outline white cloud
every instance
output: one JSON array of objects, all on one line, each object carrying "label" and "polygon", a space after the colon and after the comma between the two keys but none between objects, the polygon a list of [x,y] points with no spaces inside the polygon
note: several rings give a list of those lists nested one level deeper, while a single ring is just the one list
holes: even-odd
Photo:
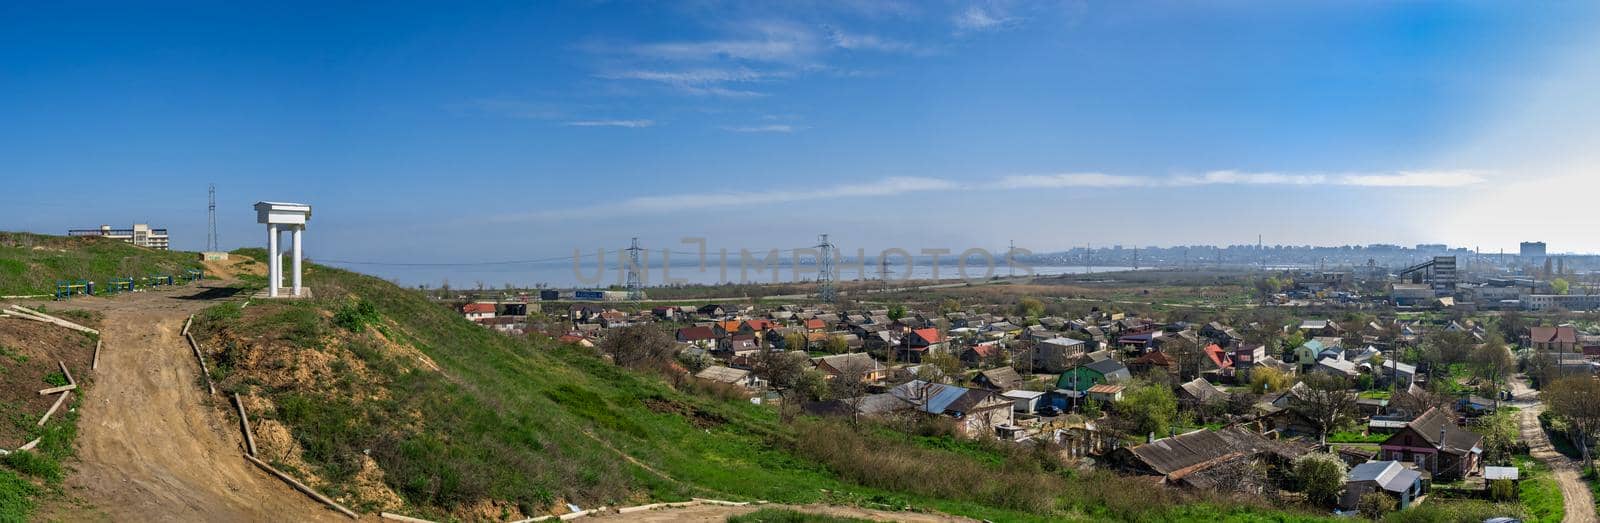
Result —
[{"label": "white cloud", "polygon": [[891,53],[903,53],[920,54],[926,51],[916,45],[911,43],[870,34],[858,34],[846,33],[837,29],[829,29],[829,39],[833,46],[841,49],[873,51]]},{"label": "white cloud", "polygon": [[631,120],[590,120],[570,121],[565,123],[566,126],[583,127],[611,127],[634,128],[645,128],[655,126],[655,121],[647,119],[635,119]]},{"label": "white cloud", "polygon": [[767,125],[745,126],[725,126],[721,129],[731,132],[746,133],[793,133],[796,129],[794,126],[785,124],[771,124]]},{"label": "white cloud", "polygon": [[953,16],[953,22],[959,32],[980,32],[998,29],[1014,23],[1018,20],[1007,15],[1000,9],[990,6],[973,5]]},{"label": "white cloud", "polygon": [[1005,189],[1060,188],[1129,187],[1148,186],[1156,185],[1156,179],[1140,177],[1111,175],[1099,173],[1067,173],[1065,174],[1037,175],[1016,175],[1003,177],[998,181],[998,186]]},{"label": "white cloud", "polygon": [[[897,195],[916,192],[947,192],[980,190],[1081,189],[1141,188],[1153,191],[1174,190],[1213,185],[1340,186],[1376,188],[1456,188],[1483,182],[1484,178],[1472,171],[1402,171],[1355,174],[1304,174],[1261,172],[1255,173],[1223,170],[1210,172],[1197,176],[1132,176],[1089,172],[1036,175],[1013,175],[986,182],[972,184],[931,177],[891,177],[868,183],[837,185],[829,188],[807,191],[785,190],[681,194],[630,198],[618,203],[573,209],[548,211],[506,219],[511,220],[569,217],[575,214],[597,216],[662,213],[708,208],[731,208],[800,201]],[[794,130],[785,124],[744,128],[730,127],[725,130],[739,132],[789,132]]]},{"label": "white cloud", "polygon": [[790,63],[809,61],[820,49],[817,35],[805,27],[779,22],[750,22],[738,27],[739,38],[686,42],[669,42],[642,44],[630,47],[632,54],[650,58],[679,61],[707,61],[724,60]]},{"label": "white cloud", "polygon": [[766,95],[760,92],[726,87],[725,84],[736,83],[750,83],[791,76],[788,72],[764,72],[746,68],[726,69],[703,68],[677,71],[645,70],[628,70],[600,74],[599,77],[609,79],[636,80],[665,84],[687,94],[707,96],[736,97],[758,97]]}]

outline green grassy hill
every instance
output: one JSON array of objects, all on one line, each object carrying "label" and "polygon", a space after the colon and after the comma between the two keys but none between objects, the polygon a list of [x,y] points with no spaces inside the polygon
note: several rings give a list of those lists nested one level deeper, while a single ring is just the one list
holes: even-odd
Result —
[{"label": "green grassy hill", "polygon": [[1271,511],[1255,503],[1192,497],[1150,487],[1146,482],[1104,473],[1067,470],[1048,457],[996,444],[957,440],[934,431],[916,434],[874,426],[858,431],[821,419],[780,423],[770,408],[694,391],[695,386],[622,370],[586,349],[500,335],[463,320],[450,310],[380,279],[314,265],[306,275],[316,300],[219,304],[196,320],[196,332],[214,360],[215,377],[223,388],[243,394],[259,422],[264,456],[360,510],[397,510],[425,516],[479,519],[544,514],[566,502],[588,507],[704,497],[796,503],[833,503],[943,511],[993,520],[1301,520],[1303,515]]},{"label": "green grassy hill", "polygon": [[116,240],[94,237],[69,237],[7,232],[0,232],[0,295],[28,295],[51,294],[57,280],[82,279],[103,283],[114,277],[139,277],[159,274],[178,276],[186,269],[200,266],[194,254],[147,249]]}]

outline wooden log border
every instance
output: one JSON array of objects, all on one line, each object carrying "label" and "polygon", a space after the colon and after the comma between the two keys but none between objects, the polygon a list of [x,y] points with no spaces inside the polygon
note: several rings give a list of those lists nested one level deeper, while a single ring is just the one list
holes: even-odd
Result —
[{"label": "wooden log border", "polygon": [[296,489],[318,501],[354,519],[359,519],[359,515],[296,480],[253,456],[247,454],[243,457],[270,474],[289,484]]}]

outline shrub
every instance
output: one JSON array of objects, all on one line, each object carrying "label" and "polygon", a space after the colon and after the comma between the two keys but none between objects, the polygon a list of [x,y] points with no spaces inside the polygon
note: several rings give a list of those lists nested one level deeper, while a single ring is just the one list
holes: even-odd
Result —
[{"label": "shrub", "polygon": [[1398,508],[1398,503],[1393,497],[1381,492],[1370,492],[1360,497],[1358,504],[1359,513],[1363,516],[1373,520],[1379,519]]},{"label": "shrub", "polygon": [[333,323],[351,332],[359,332],[368,324],[377,323],[380,319],[377,309],[373,304],[364,300],[356,300],[340,307],[334,314]]},{"label": "shrub", "polygon": [[1491,498],[1496,501],[1508,501],[1514,499],[1516,492],[1515,487],[1512,481],[1507,479],[1501,479],[1491,482],[1489,490]]},{"label": "shrub", "polygon": [[1330,505],[1336,501],[1343,487],[1347,472],[1345,463],[1336,455],[1329,453],[1311,453],[1298,458],[1293,462],[1294,476],[1300,490],[1307,495],[1308,501],[1323,506]]}]

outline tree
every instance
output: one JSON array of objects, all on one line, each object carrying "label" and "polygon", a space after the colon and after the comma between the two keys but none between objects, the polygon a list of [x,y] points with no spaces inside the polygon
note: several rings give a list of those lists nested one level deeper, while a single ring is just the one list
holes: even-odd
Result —
[{"label": "tree", "polygon": [[857,358],[851,358],[839,364],[836,368],[837,373],[828,382],[828,391],[831,398],[845,403],[850,409],[852,427],[858,427],[860,407],[865,398],[868,388],[867,380],[870,376],[873,366],[868,359]]},{"label": "tree", "polygon": [[1284,349],[1290,351],[1305,344],[1307,340],[1303,332],[1294,329],[1288,336],[1284,338]]},{"label": "tree", "polygon": [[1343,489],[1347,473],[1347,467],[1343,460],[1331,453],[1316,452],[1307,454],[1295,459],[1293,463],[1294,478],[1301,492],[1306,493],[1309,502],[1325,506],[1334,504]]},{"label": "tree", "polygon": [[961,311],[961,305],[959,301],[954,299],[944,299],[941,303],[939,310],[943,314],[947,314]]},{"label": "tree", "polygon": [[1493,396],[1497,407],[1500,395],[1498,394],[1499,386],[1505,376],[1514,371],[1516,363],[1514,358],[1498,335],[1491,333],[1488,340],[1474,349],[1470,357],[1470,362],[1476,375],[1488,381],[1495,386],[1496,392]]},{"label": "tree", "polygon": [[1581,450],[1585,468],[1593,467],[1592,456],[1590,450],[1597,435],[1600,435],[1600,382],[1587,375],[1563,377],[1554,381],[1540,394],[1551,413],[1565,421],[1569,429],[1569,439]]},{"label": "tree", "polygon": [[1164,341],[1161,345],[1161,350],[1172,357],[1178,369],[1178,377],[1180,381],[1186,381],[1194,378],[1199,375],[1201,360],[1204,356],[1198,345],[1180,336],[1163,337]]},{"label": "tree", "polygon": [[1292,390],[1291,408],[1315,426],[1319,432],[1319,440],[1325,443],[1327,434],[1339,428],[1352,419],[1355,408],[1356,396],[1349,391],[1350,385],[1348,379],[1323,372],[1315,372],[1308,375],[1303,381],[1306,386]]},{"label": "tree", "polygon": [[1398,503],[1393,497],[1380,491],[1373,491],[1362,495],[1358,502],[1358,511],[1362,516],[1374,521],[1380,520],[1386,515],[1398,508]]},{"label": "tree", "polygon": [[1291,376],[1275,368],[1269,367],[1258,367],[1251,370],[1250,388],[1252,393],[1265,394],[1284,390],[1293,384]]},{"label": "tree", "polygon": [[804,333],[796,332],[791,332],[780,338],[782,345],[777,347],[772,347],[775,349],[795,351],[803,351],[808,350],[808,338]]},{"label": "tree", "polygon": [[1550,281],[1553,292],[1558,295],[1563,295],[1568,294],[1570,287],[1570,282],[1563,278],[1556,278]]},{"label": "tree", "polygon": [[938,370],[940,375],[947,379],[960,380],[965,370],[965,366],[960,359],[948,351],[931,351],[923,357],[921,363],[925,366],[930,366]]},{"label": "tree", "polygon": [[1162,385],[1147,383],[1139,383],[1124,391],[1123,399],[1116,403],[1116,409],[1134,425],[1134,429],[1143,434],[1166,434],[1171,430],[1172,422],[1177,418],[1177,400],[1170,388]]},{"label": "tree", "polygon": [[826,338],[823,343],[822,350],[831,354],[840,354],[849,351],[848,341],[842,335],[831,335]]},{"label": "tree", "polygon": [[779,414],[782,421],[788,422],[789,405],[797,392],[803,392],[812,384],[807,374],[807,360],[804,354],[796,352],[763,350],[759,352],[752,366],[755,374],[767,382],[769,388],[780,397]]},{"label": "tree", "polygon": [[1511,412],[1503,411],[1497,411],[1493,414],[1480,417],[1472,422],[1470,429],[1483,436],[1483,446],[1487,461],[1495,463],[1509,463],[1511,457],[1521,445],[1521,437],[1519,424]]},{"label": "tree", "polygon": [[893,321],[897,321],[903,318],[907,315],[907,310],[903,305],[897,304],[889,308],[887,315],[888,318]]},{"label": "tree", "polygon": [[1036,298],[1030,297],[1025,297],[1020,300],[1018,304],[1018,313],[1028,318],[1037,318],[1043,314],[1045,307],[1042,301]]},{"label": "tree", "polygon": [[676,352],[673,338],[662,329],[652,324],[640,324],[616,329],[607,335],[601,343],[600,348],[604,353],[610,355],[614,363],[620,366],[635,369],[663,369]]}]

